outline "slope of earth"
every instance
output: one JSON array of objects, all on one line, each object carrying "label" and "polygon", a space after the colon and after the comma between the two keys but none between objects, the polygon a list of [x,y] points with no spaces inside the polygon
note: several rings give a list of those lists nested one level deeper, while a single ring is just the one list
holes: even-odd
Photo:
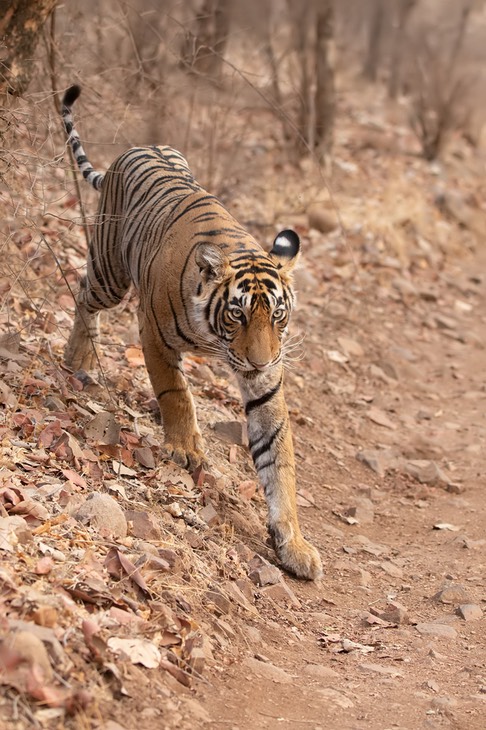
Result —
[{"label": "slope of earth", "polygon": [[[403,728],[483,728],[486,711],[485,571],[486,553],[484,482],[486,319],[483,252],[484,218],[477,189],[483,183],[464,148],[445,168],[427,165],[415,157],[386,153],[387,140],[395,135],[411,147],[403,133],[382,121],[358,125],[348,109],[337,139],[333,193],[347,233],[337,228],[333,201],[309,165],[303,162],[297,196],[295,169],[279,160],[276,144],[265,149],[267,178],[248,175],[231,205],[242,221],[272,230],[295,224],[303,239],[304,262],[296,277],[300,298],[293,331],[305,333],[305,358],[289,362],[286,381],[298,467],[298,495],[303,528],[324,557],[325,577],[319,585],[300,582],[279,573],[266,537],[264,503],[248,456],[242,407],[227,368],[192,356],[185,362],[207,444],[210,469],[189,475],[163,458],[162,438],[134,322],[135,301],[131,298],[104,319],[99,373],[71,372],[62,366],[62,351],[73,316],[72,290],[77,285],[87,249],[77,223],[75,201],[54,158],[35,159],[36,140],[25,133],[22,150],[32,143],[32,162],[18,164],[14,178],[0,189],[4,239],[2,245],[0,375],[1,438],[0,487],[0,726],[9,730],[64,727],[100,730],[220,727]],[[251,201],[273,202],[263,191],[279,191],[272,217]]]},{"label": "slope of earth", "polygon": [[486,423],[484,374],[486,366],[486,301],[484,295],[485,254],[478,259],[449,267],[433,284],[423,280],[397,296],[391,289],[360,285],[351,295],[340,287],[330,304],[302,295],[300,317],[308,332],[306,365],[290,373],[290,402],[299,405],[295,435],[301,484],[313,492],[315,504],[301,510],[305,526],[322,553],[326,567],[321,587],[287,579],[299,603],[262,611],[261,633],[247,635],[250,650],[241,662],[228,668],[200,693],[213,723],[229,729],[283,727],[403,729],[446,727],[483,729],[486,715],[486,530],[486,515],[484,450]]}]

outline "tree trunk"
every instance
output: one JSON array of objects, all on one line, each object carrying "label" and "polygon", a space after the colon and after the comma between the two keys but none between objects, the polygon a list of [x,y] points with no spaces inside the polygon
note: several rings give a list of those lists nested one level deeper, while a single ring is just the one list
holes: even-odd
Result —
[{"label": "tree trunk", "polygon": [[316,80],[315,103],[315,124],[314,145],[318,152],[321,159],[325,159],[329,157],[332,148],[335,110],[335,92],[334,69],[335,62],[334,35],[334,11],[333,0],[321,0],[316,19]]},{"label": "tree trunk", "polygon": [[375,0],[374,5],[373,12],[368,40],[368,45],[367,54],[364,66],[364,75],[371,81],[376,81],[380,56],[380,47],[383,28],[384,12],[384,5],[383,0]]},{"label": "tree trunk", "polygon": [[56,5],[57,0],[0,0],[0,37],[2,41],[2,46],[0,58],[0,94],[6,93],[18,96],[22,95],[27,89],[33,73],[33,58],[40,32],[47,18]]},{"label": "tree trunk", "polygon": [[184,65],[189,69],[216,78],[221,70],[223,56],[227,41],[230,22],[230,0],[204,0],[200,10],[196,16],[196,26],[194,34],[189,33],[183,45],[181,54]]},{"label": "tree trunk", "polygon": [[388,81],[388,96],[392,99],[396,99],[400,88],[400,79],[404,44],[404,36],[406,31],[406,27],[411,13],[418,0],[399,0],[398,16],[394,31],[390,73]]}]

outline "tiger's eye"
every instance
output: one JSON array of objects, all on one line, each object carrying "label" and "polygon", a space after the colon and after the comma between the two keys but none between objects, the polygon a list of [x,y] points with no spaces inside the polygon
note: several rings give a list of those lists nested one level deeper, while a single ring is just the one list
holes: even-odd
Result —
[{"label": "tiger's eye", "polygon": [[279,308],[274,311],[272,316],[273,320],[273,321],[277,322],[281,321],[285,318],[286,312],[287,311],[283,308]]},{"label": "tiger's eye", "polygon": [[231,316],[234,320],[239,321],[244,321],[245,317],[244,313],[240,307],[234,307],[229,310],[230,317]]}]

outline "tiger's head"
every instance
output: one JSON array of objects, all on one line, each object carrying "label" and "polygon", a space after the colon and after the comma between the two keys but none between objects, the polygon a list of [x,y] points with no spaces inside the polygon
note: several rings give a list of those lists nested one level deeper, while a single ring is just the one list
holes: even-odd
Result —
[{"label": "tiger's head", "polygon": [[248,374],[268,370],[282,360],[282,346],[288,330],[289,319],[295,299],[291,284],[291,273],[297,263],[300,246],[299,236],[293,230],[284,230],[276,236],[271,250],[268,254],[255,245],[237,247],[228,254],[221,247],[211,243],[200,243],[195,254],[195,260],[200,272],[200,283],[195,301],[213,345],[217,347],[234,371]]}]

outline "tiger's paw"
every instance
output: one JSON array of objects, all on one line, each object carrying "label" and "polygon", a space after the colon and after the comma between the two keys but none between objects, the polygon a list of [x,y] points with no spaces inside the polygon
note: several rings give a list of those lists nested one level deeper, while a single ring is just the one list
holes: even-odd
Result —
[{"label": "tiger's paw", "polygon": [[165,450],[170,459],[180,466],[191,472],[195,470],[199,465],[207,466],[207,461],[205,453],[199,445],[189,447],[182,445],[177,445],[171,442],[167,442],[163,445]]},{"label": "tiger's paw", "polygon": [[276,539],[276,531],[270,530],[273,538],[275,551],[282,566],[289,572],[297,577],[309,580],[316,580],[322,577],[323,573],[322,561],[316,548],[308,542],[300,535],[284,541]]},{"label": "tiger's paw", "polygon": [[81,342],[75,341],[73,342],[69,341],[64,352],[64,363],[75,372],[79,370],[89,371],[98,368],[98,357],[94,346],[91,340],[84,340]]}]

